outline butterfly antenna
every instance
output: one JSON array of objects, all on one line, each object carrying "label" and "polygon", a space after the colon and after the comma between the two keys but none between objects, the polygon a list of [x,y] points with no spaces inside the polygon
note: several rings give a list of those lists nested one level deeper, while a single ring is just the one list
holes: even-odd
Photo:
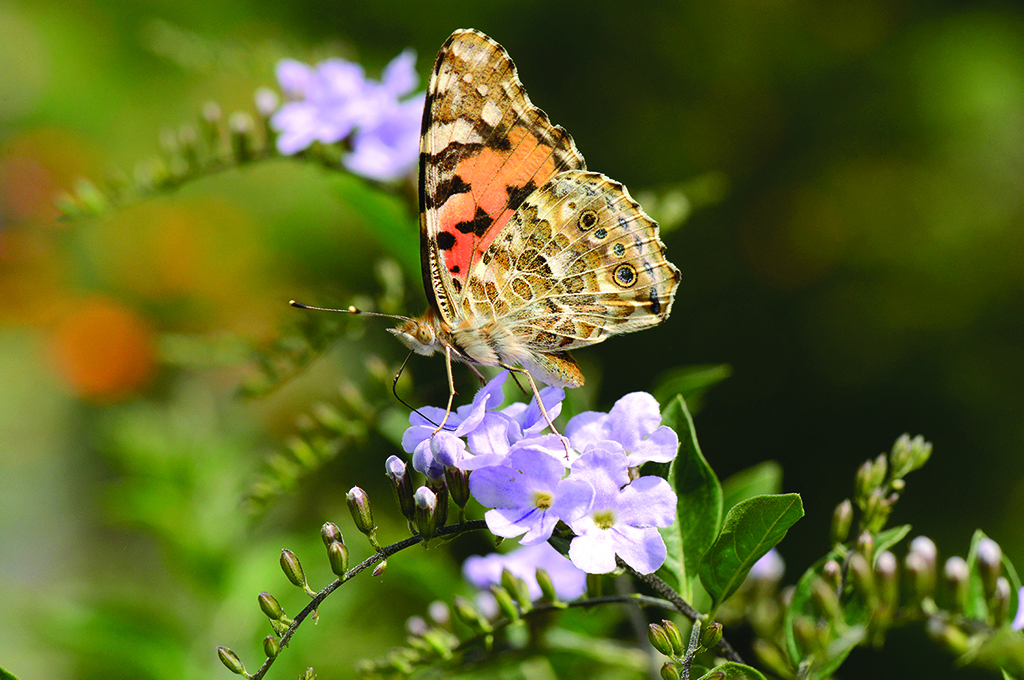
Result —
[{"label": "butterfly antenna", "polygon": [[[397,392],[397,384],[414,352],[410,351],[400,367],[393,380],[392,390],[395,397],[398,401],[413,412],[417,414],[432,425],[437,426],[437,424],[417,409],[413,407],[400,397]],[[444,430],[453,432],[453,428],[445,427]]]},{"label": "butterfly antenna", "polygon": [[347,309],[325,308],[307,305],[298,301],[290,300],[289,305],[296,308],[308,310],[341,313],[347,313],[366,316],[371,316],[396,319],[406,321],[410,320],[409,317],[361,310],[351,304]]}]

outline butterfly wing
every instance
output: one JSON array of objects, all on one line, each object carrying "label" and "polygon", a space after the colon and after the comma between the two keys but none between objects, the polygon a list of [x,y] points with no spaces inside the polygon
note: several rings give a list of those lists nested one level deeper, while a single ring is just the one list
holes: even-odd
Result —
[{"label": "butterfly wing", "polygon": [[470,270],[527,197],[553,177],[566,170],[585,169],[585,163],[568,133],[551,123],[545,113],[531,104],[509,55],[497,42],[474,30],[458,30],[442,46],[429,81],[421,138],[420,171],[421,256],[425,289],[431,305],[449,325],[463,319],[462,300]]},{"label": "butterfly wing", "polygon": [[553,178],[525,199],[471,272],[464,302],[464,317],[493,318],[505,335],[492,341],[503,343],[502,355],[524,353],[533,365],[546,363],[538,354],[556,354],[599,342],[612,335],[640,330],[658,324],[668,316],[680,278],[679,270],[665,259],[657,223],[647,216],[622,185],[596,172],[570,171]]}]

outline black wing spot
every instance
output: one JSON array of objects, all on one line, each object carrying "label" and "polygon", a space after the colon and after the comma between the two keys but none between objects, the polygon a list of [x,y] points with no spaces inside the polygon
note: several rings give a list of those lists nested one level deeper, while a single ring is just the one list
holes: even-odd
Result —
[{"label": "black wing spot", "polygon": [[455,235],[450,232],[442,231],[436,236],[436,241],[438,249],[443,250],[449,250],[453,248],[457,241]]},{"label": "black wing spot", "polygon": [[438,183],[434,193],[426,196],[425,204],[427,209],[434,208],[439,201],[442,205],[451,195],[467,193],[471,191],[471,187],[458,174],[450,178]]},{"label": "black wing spot", "polygon": [[449,271],[453,274],[457,274],[461,271],[459,265],[454,265],[449,268]]},{"label": "black wing spot", "polygon": [[482,208],[478,207],[472,220],[460,222],[455,224],[455,228],[460,232],[464,234],[468,234],[472,233],[479,238],[482,236],[493,223],[493,219]]},{"label": "black wing spot", "polygon": [[530,180],[525,184],[519,187],[509,185],[505,187],[508,198],[508,209],[515,210],[529,196],[536,191],[537,187],[534,181]]},{"label": "black wing spot", "polygon": [[650,291],[649,298],[651,305],[652,310],[655,315],[660,314],[661,308],[661,303],[659,298],[655,287],[651,287]]}]

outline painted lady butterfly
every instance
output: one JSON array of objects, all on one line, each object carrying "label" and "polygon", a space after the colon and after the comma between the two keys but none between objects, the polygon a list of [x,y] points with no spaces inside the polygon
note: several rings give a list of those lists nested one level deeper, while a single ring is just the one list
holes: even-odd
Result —
[{"label": "painted lady butterfly", "polygon": [[476,30],[458,30],[442,45],[430,77],[422,125],[419,176],[422,274],[430,307],[423,316],[390,329],[410,349],[425,356],[441,350],[446,356],[450,391],[448,411],[454,395],[451,373],[452,358],[471,366],[500,366],[526,375],[536,396],[538,392],[533,376],[552,386],[579,387],[585,378],[568,351],[596,343],[611,335],[641,330],[667,319],[681,273],[665,259],[657,223],[647,216],[622,185],[598,173],[589,172],[570,135],[530,102],[508,53],[496,42]]}]

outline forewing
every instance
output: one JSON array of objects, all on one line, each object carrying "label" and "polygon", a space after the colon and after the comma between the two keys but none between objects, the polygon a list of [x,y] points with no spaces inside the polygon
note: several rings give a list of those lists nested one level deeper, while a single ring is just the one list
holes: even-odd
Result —
[{"label": "forewing", "polygon": [[520,345],[533,352],[557,352],[594,344],[612,335],[645,329],[663,321],[669,314],[680,276],[678,269],[666,260],[656,221],[647,216],[622,185],[598,173],[571,171],[557,176],[526,198],[471,272],[463,306],[463,316],[493,317]]},{"label": "forewing", "polygon": [[442,46],[430,78],[422,128],[420,166],[421,250],[424,282],[429,301],[449,324],[462,318],[462,297],[469,271],[526,198],[559,172],[586,167],[569,134],[551,123],[545,113],[531,104],[507,52],[496,42],[474,30],[458,30]]}]

